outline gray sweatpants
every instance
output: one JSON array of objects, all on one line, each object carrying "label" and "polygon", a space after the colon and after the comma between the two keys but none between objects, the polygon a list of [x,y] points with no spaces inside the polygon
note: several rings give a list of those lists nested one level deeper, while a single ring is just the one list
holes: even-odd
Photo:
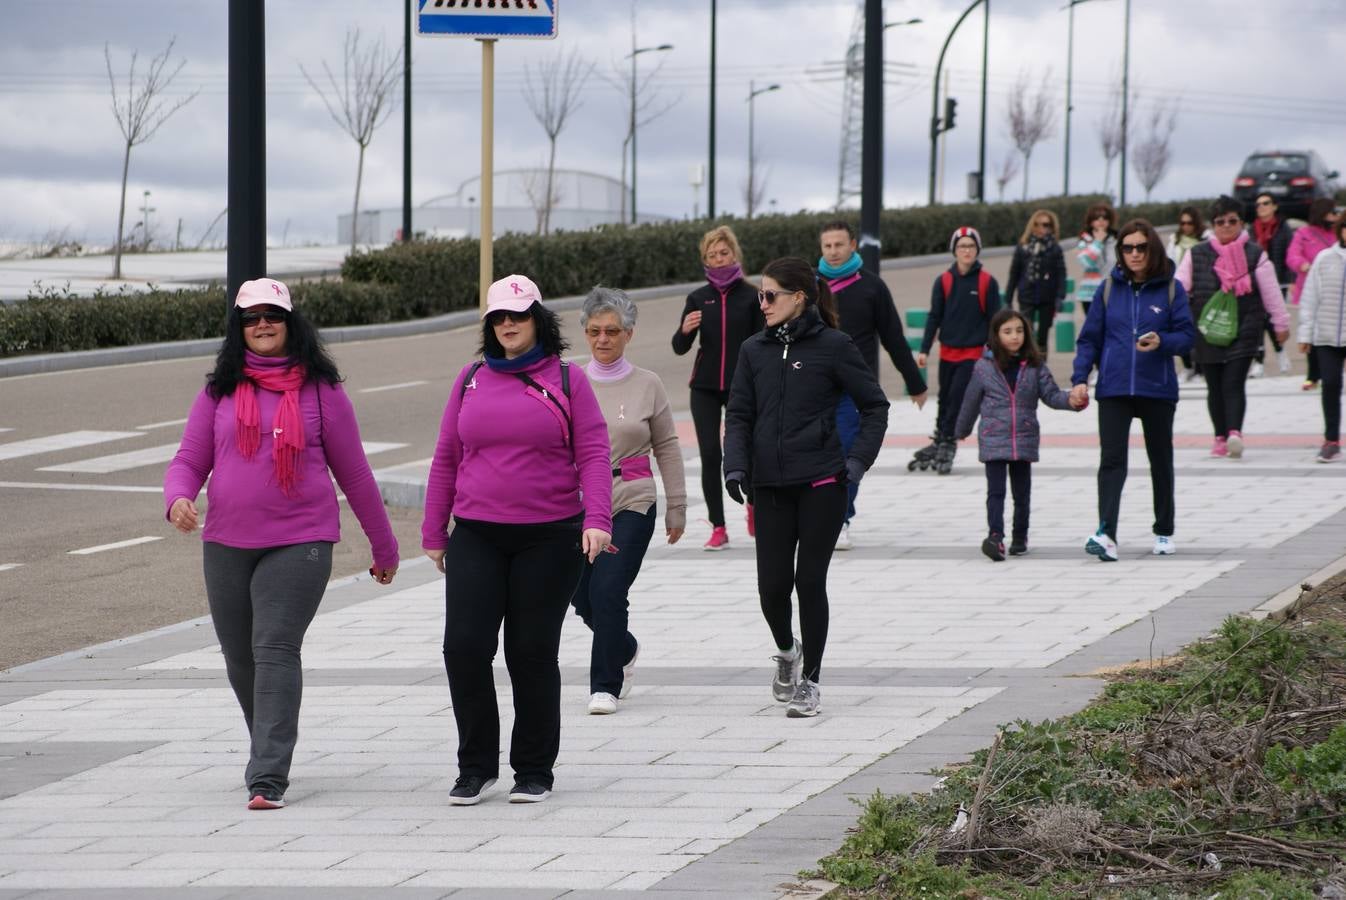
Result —
[{"label": "gray sweatpants", "polygon": [[244,714],[251,738],[251,750],[245,778],[249,790],[265,788],[283,793],[289,785],[288,775],[297,737],[302,688],[301,651],[302,639],[318,608],[330,576],[333,544],[325,541],[270,548],[242,549],[205,541],[203,554],[205,583],[212,620],[225,660],[228,679]]}]

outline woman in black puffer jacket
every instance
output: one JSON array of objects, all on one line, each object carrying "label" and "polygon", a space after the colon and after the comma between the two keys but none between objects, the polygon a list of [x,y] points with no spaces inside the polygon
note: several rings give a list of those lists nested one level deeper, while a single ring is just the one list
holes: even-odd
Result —
[{"label": "woman in black puffer jacket", "polygon": [[1052,324],[1064,301],[1067,276],[1063,250],[1057,240],[1060,219],[1051,210],[1039,209],[1033,213],[1016,247],[1009,273],[1005,305],[1012,308],[1017,292],[1019,309],[1036,327],[1036,344],[1043,358],[1047,357]]},{"label": "woman in black puffer jacket", "polygon": [[[725,480],[730,497],[741,503],[745,487],[754,496],[756,515],[756,552],[761,607],[778,649],[773,696],[788,705],[789,717],[811,717],[819,712],[819,672],[828,629],[827,570],[846,513],[848,480],[858,482],[877,457],[886,430],[888,401],[849,335],[837,329],[834,301],[827,285],[804,259],[786,258],[773,261],[764,270],[759,300],[767,327],[742,344],[726,411]],[[836,408],[843,393],[850,396],[860,412],[860,431],[847,456],[836,432]],[[791,589],[798,594],[802,644],[792,635]]]}]

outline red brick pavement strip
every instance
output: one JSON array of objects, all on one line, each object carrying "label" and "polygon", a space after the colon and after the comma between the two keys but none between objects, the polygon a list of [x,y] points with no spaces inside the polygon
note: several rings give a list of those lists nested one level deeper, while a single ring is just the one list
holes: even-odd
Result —
[{"label": "red brick pavement strip", "polygon": [[[1317,449],[1323,440],[1320,434],[1301,433],[1295,434],[1250,435],[1244,437],[1245,445],[1254,448],[1277,449]],[[1044,435],[1041,439],[1041,446],[1045,448],[1089,448],[1097,446],[1098,440],[1095,434],[1068,434],[1064,435]],[[887,435],[884,441],[884,447],[917,448],[927,446],[930,437],[923,435]],[[1212,440],[1212,435],[1175,434],[1174,442],[1175,448],[1207,448]],[[693,424],[689,419],[675,422],[679,440],[682,445],[689,448],[697,446]],[[1133,434],[1130,439],[1130,447],[1143,448],[1143,435]],[[975,444],[975,439],[969,438],[964,444]]]}]

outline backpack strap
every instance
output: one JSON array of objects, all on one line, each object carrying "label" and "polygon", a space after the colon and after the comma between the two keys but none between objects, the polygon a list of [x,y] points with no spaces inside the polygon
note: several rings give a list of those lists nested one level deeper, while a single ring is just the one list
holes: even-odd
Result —
[{"label": "backpack strap", "polygon": [[947,301],[952,291],[953,283],[953,275],[946,269],[940,276],[941,285],[945,301]]},{"label": "backpack strap", "polygon": [[[525,373],[515,372],[515,377],[538,392],[557,407],[566,422],[572,446],[574,439],[574,431],[573,420],[569,411],[554,394]],[[560,360],[562,391],[567,401],[571,399],[569,362],[565,360]]]},{"label": "backpack strap", "polygon": [[987,306],[987,301],[991,279],[990,273],[983,268],[978,271],[978,296],[980,309],[983,316],[986,314]]},{"label": "backpack strap", "polygon": [[469,385],[474,379],[477,372],[484,364],[484,360],[478,360],[473,362],[469,369],[460,389],[460,408]]}]

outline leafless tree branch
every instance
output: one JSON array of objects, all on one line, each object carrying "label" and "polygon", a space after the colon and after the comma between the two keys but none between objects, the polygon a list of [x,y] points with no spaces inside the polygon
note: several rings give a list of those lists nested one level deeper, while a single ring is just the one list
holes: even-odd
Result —
[{"label": "leafless tree branch", "polygon": [[541,195],[544,202],[538,221],[538,234],[549,234],[552,208],[558,200],[554,177],[557,140],[571,114],[581,106],[579,95],[594,68],[593,64],[585,60],[573,49],[567,58],[557,57],[539,64],[535,80],[533,71],[526,65],[524,95],[526,104],[547,135],[549,142],[546,187]]},{"label": "leafless tree branch", "polygon": [[1007,149],[1002,160],[995,178],[998,189],[998,200],[1003,201],[1005,188],[1011,180],[1018,175],[1020,168],[1019,157]]},{"label": "leafless tree branch", "polygon": [[1153,106],[1145,135],[1136,147],[1132,157],[1135,170],[1149,200],[1153,189],[1164,177],[1171,161],[1171,139],[1176,128],[1177,118],[1177,104],[1170,105],[1166,100],[1156,100]]},{"label": "leafless tree branch", "polygon": [[[1109,104],[1104,117],[1097,122],[1097,131],[1101,150],[1105,159],[1105,174],[1104,193],[1110,193],[1110,179],[1113,160],[1120,154],[1123,136],[1121,115],[1122,99],[1122,92],[1120,75],[1115,75],[1114,84],[1109,96]],[[1131,94],[1130,107],[1137,108],[1139,93],[1133,90]]]},{"label": "leafless tree branch", "polygon": [[1049,86],[1050,70],[1044,73],[1036,93],[1031,96],[1028,71],[1021,69],[1006,109],[1006,122],[1009,136],[1023,158],[1023,198],[1027,199],[1031,155],[1036,145],[1054,133],[1056,109],[1055,99]]}]

